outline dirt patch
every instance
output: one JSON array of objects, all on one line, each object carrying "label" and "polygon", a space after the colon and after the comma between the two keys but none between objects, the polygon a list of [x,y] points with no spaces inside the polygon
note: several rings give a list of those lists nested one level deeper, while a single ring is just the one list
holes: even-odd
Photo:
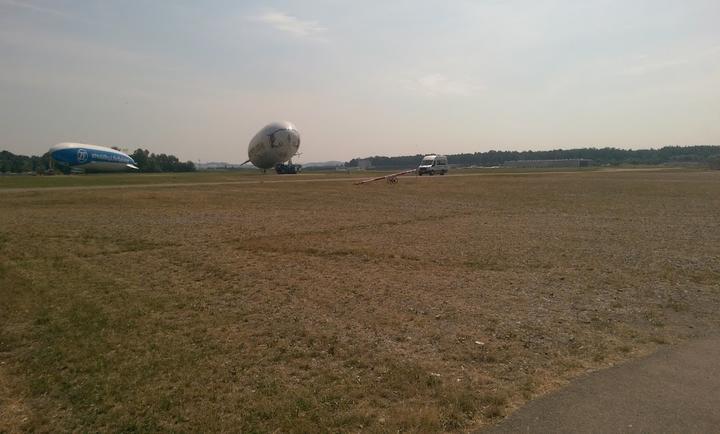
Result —
[{"label": "dirt patch", "polygon": [[24,431],[23,427],[27,424],[31,414],[24,400],[11,385],[10,376],[4,366],[0,365],[0,432],[17,433]]}]

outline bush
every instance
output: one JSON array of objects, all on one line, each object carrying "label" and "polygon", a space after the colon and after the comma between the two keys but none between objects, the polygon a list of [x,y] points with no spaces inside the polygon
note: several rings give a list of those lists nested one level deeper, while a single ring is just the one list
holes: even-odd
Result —
[{"label": "bush", "polygon": [[716,170],[720,170],[720,154],[709,157],[707,160],[708,164],[710,168]]}]

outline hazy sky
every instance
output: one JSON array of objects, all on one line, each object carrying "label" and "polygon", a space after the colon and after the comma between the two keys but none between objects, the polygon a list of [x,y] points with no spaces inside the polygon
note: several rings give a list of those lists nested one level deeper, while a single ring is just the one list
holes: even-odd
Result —
[{"label": "hazy sky", "polygon": [[360,156],[439,152],[446,153],[587,146],[654,147],[670,144],[720,144],[720,0],[556,0],[270,1],[142,1],[0,0],[0,148],[24,154],[41,154],[56,142],[72,141],[177,154],[181,159],[240,162],[247,158],[247,144],[258,129],[273,120],[291,120],[302,133],[301,161],[344,160]]}]

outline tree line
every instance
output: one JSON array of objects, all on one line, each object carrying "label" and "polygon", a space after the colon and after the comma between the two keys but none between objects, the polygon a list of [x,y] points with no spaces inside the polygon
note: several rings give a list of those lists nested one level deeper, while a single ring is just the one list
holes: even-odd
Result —
[{"label": "tree line", "polygon": [[50,158],[49,153],[46,153],[41,156],[27,156],[14,154],[8,151],[0,151],[0,173],[21,173],[30,172],[41,173],[47,171],[50,166]]},{"label": "tree line", "polygon": [[191,161],[181,162],[175,155],[157,154],[151,153],[146,149],[136,149],[130,156],[136,163],[141,172],[188,172],[196,170],[195,164]]},{"label": "tree line", "polygon": [[[622,164],[641,165],[654,165],[678,163],[698,163],[716,166],[720,157],[720,146],[699,145],[683,147],[679,146],[668,146],[657,149],[631,150],[612,148],[582,148],[565,150],[561,149],[545,151],[498,151],[494,150],[483,152],[452,154],[447,155],[449,164],[464,166],[499,166],[508,161],[527,160],[592,159],[594,165],[618,165]],[[382,169],[393,169],[416,167],[424,157],[421,153],[416,155],[392,157],[376,156],[369,158],[372,167]],[[356,158],[345,163],[346,167],[357,167],[359,162],[364,159]]]},{"label": "tree line", "polygon": [[[69,168],[63,166],[58,164],[51,164],[51,158],[48,152],[40,156],[31,156],[19,155],[6,151],[0,151],[0,173],[46,173],[51,168],[65,173],[69,172]],[[187,172],[196,170],[195,164],[190,161],[183,162],[173,155],[151,153],[145,149],[137,149],[130,155],[136,163],[141,172]]]}]

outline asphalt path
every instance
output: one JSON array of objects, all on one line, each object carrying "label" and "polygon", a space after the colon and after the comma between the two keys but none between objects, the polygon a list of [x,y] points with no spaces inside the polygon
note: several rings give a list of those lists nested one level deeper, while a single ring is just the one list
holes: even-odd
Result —
[{"label": "asphalt path", "polygon": [[485,433],[720,433],[720,338],[708,338],[701,340],[663,349],[647,357],[583,376],[562,389],[533,401],[521,408],[499,424],[482,432]]}]

